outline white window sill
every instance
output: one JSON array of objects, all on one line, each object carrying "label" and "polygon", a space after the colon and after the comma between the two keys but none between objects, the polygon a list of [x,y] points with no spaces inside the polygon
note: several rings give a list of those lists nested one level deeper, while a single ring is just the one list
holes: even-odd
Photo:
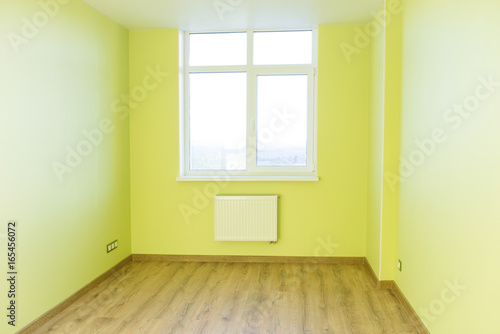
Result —
[{"label": "white window sill", "polygon": [[314,182],[319,181],[319,177],[313,176],[224,176],[185,176],[177,177],[175,181],[186,181],[190,182],[197,181],[271,181],[275,182],[275,181]]}]

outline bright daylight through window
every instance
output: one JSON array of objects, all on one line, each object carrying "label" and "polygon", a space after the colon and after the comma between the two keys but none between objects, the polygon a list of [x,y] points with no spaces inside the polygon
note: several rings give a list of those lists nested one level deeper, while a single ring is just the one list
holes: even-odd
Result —
[{"label": "bright daylight through window", "polygon": [[212,33],[185,33],[184,116],[182,120],[184,134],[181,160],[181,176],[205,176],[222,175],[255,177],[262,176],[315,176],[315,88],[316,44],[313,30],[301,30],[297,31],[255,31]]}]

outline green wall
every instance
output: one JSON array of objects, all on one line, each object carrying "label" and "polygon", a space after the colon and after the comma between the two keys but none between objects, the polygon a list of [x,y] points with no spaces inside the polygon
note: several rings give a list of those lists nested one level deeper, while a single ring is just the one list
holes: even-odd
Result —
[{"label": "green wall", "polygon": [[394,280],[397,260],[397,247],[398,241],[397,237],[399,210],[399,184],[388,182],[388,173],[394,170],[398,170],[399,165],[401,129],[401,82],[402,72],[401,65],[402,53],[401,49],[402,33],[402,6],[400,0],[387,0],[385,4],[386,12],[390,14],[386,24],[385,37],[384,95],[384,115],[383,130],[384,134],[383,155],[384,182],[382,195],[381,246],[381,271],[380,280]]},{"label": "green wall", "polygon": [[[342,41],[354,39],[354,26],[320,26],[319,32],[318,105],[318,170],[319,182],[176,182],[179,171],[179,153],[178,48],[179,36],[177,30],[155,31],[135,31],[130,33],[130,68],[131,90],[143,80],[146,66],[158,67],[170,74],[131,114],[131,160],[132,252],[152,254],[254,255],[319,256],[365,256],[365,236],[367,201],[368,124],[369,118],[371,53],[370,48],[358,56],[355,62],[347,64],[339,46]],[[213,194],[277,194],[281,196],[279,207],[279,239],[276,245],[260,242],[214,242],[213,237]],[[180,210],[191,210],[192,215],[185,219]]]},{"label": "green wall", "polygon": [[[128,32],[79,0],[66,3],[52,2],[51,16],[45,14],[37,1],[1,1],[0,20],[0,93],[0,171],[0,231],[2,280],[0,284],[2,312],[0,332],[10,333],[21,328],[54,306],[130,254],[129,126],[127,120],[120,120],[112,109],[113,101],[128,92]],[[7,304],[6,259],[6,231],[8,219],[18,220],[18,310],[16,327],[7,326],[5,310]],[[66,160],[68,153],[66,146],[86,154],[80,161],[74,156],[70,162],[74,168],[67,167]],[[119,248],[108,255],[105,250],[106,243],[119,239]],[[89,145],[83,130],[93,131],[95,144]],[[103,126],[108,132],[99,137],[96,130],[105,119]],[[30,29],[23,18],[40,25]],[[54,170],[54,162],[59,162],[58,168],[60,180]]]},{"label": "green wall", "polygon": [[372,45],[372,72],[371,87],[372,91],[370,117],[368,173],[368,204],[367,227],[367,245],[366,258],[373,269],[379,280],[394,280],[397,257],[397,237],[399,201],[399,185],[385,180],[389,171],[398,169],[400,148],[401,82],[401,17],[402,7],[399,0],[386,1],[373,20],[364,28],[366,33],[372,32],[370,41]]},{"label": "green wall", "polygon": [[383,176],[384,138],[384,104],[385,100],[384,96],[385,88],[385,27],[380,26],[380,33],[374,36],[372,40],[372,60],[371,87],[372,94],[371,99],[371,106],[369,122],[368,143],[369,147],[368,154],[368,178],[367,191],[368,193],[366,239],[366,257],[368,262],[378,277],[380,277],[381,232],[382,212]]},{"label": "green wall", "polygon": [[[402,83],[402,114],[401,143],[403,163],[403,179],[400,188],[399,255],[405,265],[403,271],[396,276],[397,283],[433,334],[500,333],[500,290],[497,285],[500,280],[500,212],[498,208],[500,193],[499,167],[500,163],[500,44],[497,39],[500,34],[500,2],[483,0],[473,2],[461,0],[420,0],[406,2],[403,14]],[[481,78],[489,82],[490,75],[494,84],[483,85]]]}]

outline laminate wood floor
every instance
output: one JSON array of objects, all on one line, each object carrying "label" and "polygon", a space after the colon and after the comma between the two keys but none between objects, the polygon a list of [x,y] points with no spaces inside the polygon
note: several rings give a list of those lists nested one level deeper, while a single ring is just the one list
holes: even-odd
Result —
[{"label": "laminate wood floor", "polygon": [[375,287],[364,265],[324,264],[213,263],[189,262],[131,262],[36,331],[38,333],[198,333],[335,333],[343,334],[418,333],[391,290],[380,290]]}]

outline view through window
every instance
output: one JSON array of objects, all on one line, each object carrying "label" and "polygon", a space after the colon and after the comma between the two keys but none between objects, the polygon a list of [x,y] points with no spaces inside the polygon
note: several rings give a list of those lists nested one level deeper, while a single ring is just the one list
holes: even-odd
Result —
[{"label": "view through window", "polygon": [[315,86],[314,31],[255,31],[212,33],[186,33],[185,112],[184,165],[186,175],[218,175],[228,171],[233,171],[240,175],[314,175],[315,170],[314,161],[314,90]]}]

